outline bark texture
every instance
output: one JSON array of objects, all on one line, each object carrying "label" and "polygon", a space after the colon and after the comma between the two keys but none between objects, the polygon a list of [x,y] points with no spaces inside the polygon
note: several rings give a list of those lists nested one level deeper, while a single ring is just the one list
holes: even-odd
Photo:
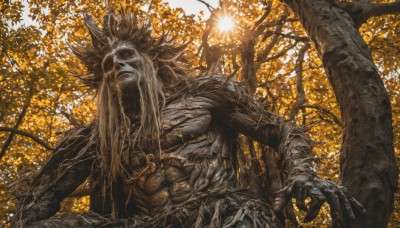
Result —
[{"label": "bark texture", "polygon": [[[179,226],[163,217],[178,216],[179,224],[187,223],[189,228],[200,222],[211,227],[231,227],[240,226],[243,217],[248,213],[249,223],[242,226],[249,227],[254,223],[253,227],[281,227],[280,221],[276,221],[272,211],[272,203],[255,194],[253,198],[245,198],[249,193],[239,194],[243,189],[237,185],[237,174],[241,176],[242,170],[237,169],[237,133],[242,133],[275,149],[281,154],[283,167],[289,177],[287,183],[294,192],[302,192],[298,188],[315,187],[327,194],[325,186],[321,186],[321,180],[314,180],[315,173],[312,167],[310,154],[313,143],[305,133],[305,129],[290,122],[286,124],[282,118],[266,111],[249,95],[241,84],[221,76],[204,76],[185,80],[175,86],[176,92],[167,97],[162,113],[162,126],[160,137],[160,152],[154,144],[140,150],[136,144],[133,148],[127,147],[128,156],[123,162],[124,172],[118,173],[118,179],[110,185],[102,185],[101,154],[96,122],[90,126],[73,129],[57,147],[53,155],[34,180],[12,222],[12,227],[24,227],[39,221],[33,227],[63,227],[68,224],[85,224],[76,226],[82,227],[89,226],[85,221],[86,217],[55,217],[47,219],[58,211],[62,200],[69,195],[89,177],[91,194],[91,211],[107,217],[111,212],[113,218],[118,219],[133,218],[139,222],[146,218],[152,218],[151,227],[163,227],[163,224],[171,224],[171,228]],[[282,210],[293,196],[288,193],[288,186],[279,197],[278,207]],[[133,135],[138,134],[140,124],[132,123]],[[212,195],[226,197],[218,206],[218,199]],[[97,217],[93,224],[102,224],[104,220]],[[205,205],[205,213],[196,214]],[[230,197],[227,190],[234,191]],[[330,200],[331,193],[325,197]]]},{"label": "bark texture", "polygon": [[340,180],[366,208],[367,215],[358,222],[357,227],[386,227],[393,209],[393,196],[396,189],[398,172],[394,154],[392,119],[390,101],[387,92],[375,66],[370,52],[366,44],[357,30],[353,21],[347,12],[325,0],[286,0],[284,2],[290,7],[299,18],[303,26],[312,40],[324,64],[325,69],[339,104],[343,121],[343,139],[341,151],[341,173]]}]

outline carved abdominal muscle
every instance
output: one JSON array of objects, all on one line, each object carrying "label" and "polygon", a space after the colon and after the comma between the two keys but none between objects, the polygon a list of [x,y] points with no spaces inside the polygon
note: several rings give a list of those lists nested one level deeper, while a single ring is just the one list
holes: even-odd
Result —
[{"label": "carved abdominal muscle", "polygon": [[177,107],[173,105],[165,107],[162,113],[163,117],[162,125],[161,144],[162,149],[160,153],[148,153],[141,156],[132,155],[130,159],[133,165],[131,171],[131,179],[126,180],[125,186],[128,193],[131,191],[133,195],[133,200],[139,209],[141,214],[150,215],[156,215],[160,210],[185,201],[198,192],[205,192],[211,190],[221,189],[225,187],[233,187],[235,174],[231,158],[235,145],[235,139],[234,135],[229,135],[229,131],[223,131],[221,126],[216,122],[209,110],[199,107],[194,106],[191,101],[180,102],[182,107]]}]

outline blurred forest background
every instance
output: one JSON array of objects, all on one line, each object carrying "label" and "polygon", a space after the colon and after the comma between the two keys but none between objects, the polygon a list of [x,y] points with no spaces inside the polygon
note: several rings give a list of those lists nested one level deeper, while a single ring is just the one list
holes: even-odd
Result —
[{"label": "blurred forest background", "polygon": [[[145,1],[120,1],[100,2],[92,0],[77,1],[55,0],[46,1],[28,0],[3,0],[0,4],[0,175],[0,226],[6,225],[13,215],[18,201],[24,194],[34,175],[50,155],[60,136],[75,125],[81,123],[89,123],[94,117],[95,110],[94,93],[81,85],[75,75],[85,74],[85,70],[66,45],[66,40],[79,42],[88,40],[88,33],[83,23],[83,13],[89,13],[100,23],[107,6],[118,9],[122,6],[142,18],[149,17],[153,22],[155,36],[170,29],[170,37],[175,37],[178,42],[192,41],[185,54],[191,66],[199,72],[212,68],[245,83],[257,99],[269,110],[310,127],[309,135],[319,143],[313,151],[319,159],[319,176],[336,181],[339,174],[339,151],[342,141],[342,121],[338,106],[319,57],[299,21],[288,8],[279,1],[232,0],[216,6],[200,0],[206,7],[206,12],[195,15],[189,14],[180,8],[173,8],[161,0]],[[400,34],[400,14],[370,18],[359,30],[372,53],[374,60],[391,99],[393,118],[396,159],[400,154]],[[86,187],[82,186],[62,203],[62,211],[88,211],[88,192]],[[305,227],[323,227],[330,225],[329,208],[324,207],[318,219]],[[395,195],[395,212],[392,216],[389,227],[400,227],[400,194]],[[224,25],[218,24],[221,19],[234,21],[230,30]],[[247,68],[249,54],[254,56],[251,69]],[[255,80],[247,78],[249,74],[257,76]]]}]

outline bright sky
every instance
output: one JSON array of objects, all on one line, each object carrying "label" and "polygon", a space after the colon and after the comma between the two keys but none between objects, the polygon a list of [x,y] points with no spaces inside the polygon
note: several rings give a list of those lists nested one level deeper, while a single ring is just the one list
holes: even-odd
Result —
[{"label": "bright sky", "polygon": [[[196,0],[163,0],[164,2],[168,2],[171,8],[180,8],[184,9],[187,14],[194,14],[198,15],[200,11],[204,11],[204,17],[205,19],[209,18],[210,14],[210,12],[206,6],[202,3]],[[206,2],[215,8],[218,6],[219,1],[217,0],[204,0],[204,2]]]},{"label": "bright sky", "polygon": [[[202,3],[196,0],[163,0],[164,2],[168,2],[171,8],[182,8],[188,14],[192,14],[199,15],[200,11],[203,11],[205,20],[206,19],[208,19],[210,15],[210,12],[206,6]],[[35,25],[38,24],[34,22],[28,17],[29,11],[29,9],[25,6],[22,18],[24,19],[22,23],[26,25],[27,26],[31,25]],[[215,8],[219,6],[219,0],[204,0],[204,2],[206,2]],[[22,1],[26,4],[27,5],[26,1]]]}]

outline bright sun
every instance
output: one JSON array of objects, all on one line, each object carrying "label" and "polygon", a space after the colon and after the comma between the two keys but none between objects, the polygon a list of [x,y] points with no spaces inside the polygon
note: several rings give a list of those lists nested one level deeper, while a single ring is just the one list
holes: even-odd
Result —
[{"label": "bright sun", "polygon": [[221,17],[218,21],[218,29],[222,32],[227,32],[233,29],[234,25],[234,22],[232,18],[228,16],[225,16]]}]

